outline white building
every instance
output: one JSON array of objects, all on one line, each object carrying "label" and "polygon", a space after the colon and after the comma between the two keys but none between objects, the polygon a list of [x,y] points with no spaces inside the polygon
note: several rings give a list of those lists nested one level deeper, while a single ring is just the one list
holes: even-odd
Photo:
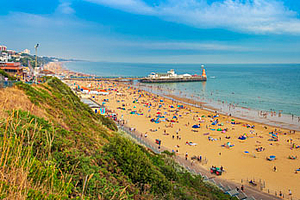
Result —
[{"label": "white building", "polygon": [[29,49],[25,49],[22,53],[26,54],[30,54],[30,50]]},{"label": "white building", "polygon": [[167,71],[167,73],[155,73],[153,72],[147,77],[152,78],[163,78],[161,79],[166,78],[166,79],[169,78],[181,78],[192,77],[190,76],[192,75],[188,74],[179,75],[175,73],[174,69],[169,70],[171,71]]},{"label": "white building", "polygon": [[7,63],[10,58],[11,60],[11,57],[8,53],[4,52],[0,52],[0,62],[3,62]]}]

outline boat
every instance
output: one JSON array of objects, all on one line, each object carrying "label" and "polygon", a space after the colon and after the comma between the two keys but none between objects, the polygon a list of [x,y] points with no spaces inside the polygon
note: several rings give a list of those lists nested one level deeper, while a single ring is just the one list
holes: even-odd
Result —
[{"label": "boat", "polygon": [[168,73],[156,73],[152,72],[148,77],[142,78],[139,81],[142,83],[164,83],[183,82],[190,82],[207,81],[207,78],[206,73],[204,67],[204,65],[201,66],[202,70],[202,75],[197,75],[185,74],[179,75],[175,73],[174,68],[166,72]]}]

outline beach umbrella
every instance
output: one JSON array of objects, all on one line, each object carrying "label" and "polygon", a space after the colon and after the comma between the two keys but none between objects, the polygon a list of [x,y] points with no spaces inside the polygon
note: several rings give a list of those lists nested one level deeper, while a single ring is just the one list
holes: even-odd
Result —
[{"label": "beach umbrella", "polygon": [[277,157],[275,155],[271,155],[270,157],[271,159],[275,159]]},{"label": "beach umbrella", "polygon": [[244,151],[244,153],[248,154],[250,152],[248,151]]},{"label": "beach umbrella", "polygon": [[200,126],[198,125],[193,125],[192,128],[200,128]]}]

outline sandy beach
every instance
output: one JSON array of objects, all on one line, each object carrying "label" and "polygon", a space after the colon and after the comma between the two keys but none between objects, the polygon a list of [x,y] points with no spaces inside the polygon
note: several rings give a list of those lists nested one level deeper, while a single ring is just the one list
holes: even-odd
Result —
[{"label": "sandy beach", "polygon": [[66,62],[50,62],[43,67],[45,68],[43,69],[48,70],[54,73],[58,76],[70,77],[73,76],[85,77],[89,77],[91,75],[87,74],[78,72],[71,71],[64,67],[64,63]]},{"label": "sandy beach", "polygon": [[[151,140],[161,139],[161,145],[180,156],[185,157],[190,160],[194,156],[201,157],[202,162],[195,162],[195,164],[208,170],[212,165],[217,166],[222,166],[225,171],[221,177],[238,183],[245,182],[252,180],[259,181],[265,184],[264,192],[278,193],[283,192],[287,197],[290,189],[293,198],[300,198],[299,181],[300,172],[295,171],[300,168],[300,163],[298,159],[300,156],[300,139],[299,132],[295,132],[285,129],[281,129],[228,116],[218,114],[187,105],[175,102],[170,100],[148,92],[134,88],[124,84],[115,82],[107,82],[65,81],[72,87],[87,87],[92,90],[103,89],[109,92],[109,95],[88,95],[100,104],[104,104],[109,113],[107,114],[116,114],[117,118],[128,126],[137,130],[144,134],[140,137],[147,137]],[[275,160],[271,161],[266,159],[271,156],[276,156]],[[195,125],[201,128],[191,128]]]}]

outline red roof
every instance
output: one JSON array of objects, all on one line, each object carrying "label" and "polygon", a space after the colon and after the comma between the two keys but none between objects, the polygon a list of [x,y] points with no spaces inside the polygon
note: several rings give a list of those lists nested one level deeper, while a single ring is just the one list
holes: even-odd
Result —
[{"label": "red roof", "polygon": [[18,66],[3,66],[5,67],[0,66],[0,69],[5,69],[3,70],[7,69],[6,70],[12,69],[10,70],[21,70],[22,68]]},{"label": "red roof", "polygon": [[21,69],[21,63],[19,62],[10,62],[8,63],[0,63],[0,68],[3,69]]},{"label": "red roof", "polygon": [[81,87],[81,89],[86,90],[90,90],[90,89],[85,87]]},{"label": "red roof", "polygon": [[9,63],[4,63],[5,65],[11,67],[11,66],[16,67],[22,66],[21,65],[21,63],[19,62],[13,62]]}]

